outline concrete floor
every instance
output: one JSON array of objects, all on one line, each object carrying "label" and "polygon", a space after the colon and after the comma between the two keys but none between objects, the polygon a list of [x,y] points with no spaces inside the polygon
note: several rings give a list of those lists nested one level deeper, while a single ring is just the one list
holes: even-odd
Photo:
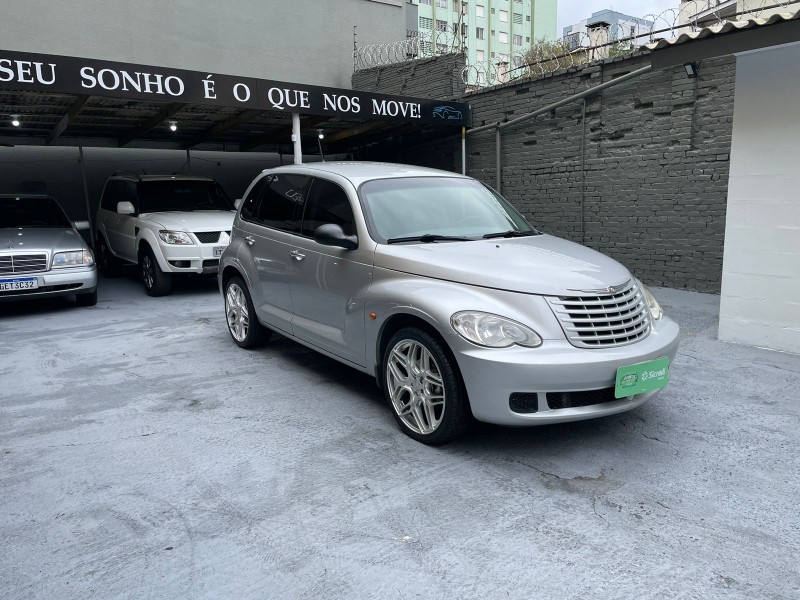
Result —
[{"label": "concrete floor", "polygon": [[631,413],[595,421],[523,430],[481,426],[466,440],[438,449],[418,444],[400,433],[372,380],[280,337],[259,351],[241,351],[229,339],[214,281],[191,281],[167,298],[149,299],[134,279],[102,280],[97,307],[77,308],[65,300],[0,306],[0,598],[407,598],[605,598],[799,598],[800,594],[799,356],[716,342],[717,296],[657,289],[668,313],[683,327],[683,345],[674,364],[671,386],[656,400]]}]

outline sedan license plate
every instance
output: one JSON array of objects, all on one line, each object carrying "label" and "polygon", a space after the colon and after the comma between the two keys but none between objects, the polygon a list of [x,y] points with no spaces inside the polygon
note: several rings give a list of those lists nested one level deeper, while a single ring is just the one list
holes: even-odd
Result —
[{"label": "sedan license plate", "polygon": [[226,247],[227,246],[215,246],[213,249],[213,253],[214,257],[218,257],[221,256],[224,251]]},{"label": "sedan license plate", "polygon": [[622,398],[663,388],[668,384],[670,365],[669,357],[663,357],[634,365],[619,367],[616,375],[615,398]]},{"label": "sedan license plate", "polygon": [[32,278],[4,279],[0,279],[0,292],[24,290],[27,289],[35,289],[39,287],[38,279],[34,277]]}]

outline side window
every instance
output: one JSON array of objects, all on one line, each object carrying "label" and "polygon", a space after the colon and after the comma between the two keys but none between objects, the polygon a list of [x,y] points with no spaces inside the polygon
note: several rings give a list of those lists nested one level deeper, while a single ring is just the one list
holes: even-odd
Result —
[{"label": "side window", "polygon": [[314,178],[306,206],[301,231],[302,235],[313,236],[314,230],[321,225],[330,223],[340,225],[346,235],[356,234],[353,213],[347,193],[338,185],[327,180]]},{"label": "side window", "polygon": [[300,210],[309,187],[310,177],[299,175],[281,173],[273,175],[269,185],[265,187],[258,206],[256,219],[258,223],[284,231],[297,232],[300,218]]},{"label": "side window", "polygon": [[101,208],[112,212],[116,212],[116,206],[119,199],[118,191],[120,182],[117,180],[109,180],[106,184],[101,201]]},{"label": "side window", "polygon": [[255,219],[255,216],[258,200],[267,184],[271,181],[271,176],[265,176],[256,183],[244,199],[241,208],[241,218],[247,221],[251,221]]}]

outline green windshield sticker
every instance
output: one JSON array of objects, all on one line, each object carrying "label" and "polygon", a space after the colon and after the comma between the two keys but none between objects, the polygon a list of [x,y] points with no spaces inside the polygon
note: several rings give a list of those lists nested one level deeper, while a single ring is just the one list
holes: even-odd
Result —
[{"label": "green windshield sticker", "polygon": [[667,387],[669,379],[669,357],[663,357],[658,359],[637,364],[618,368],[616,377],[615,398],[622,398]]}]

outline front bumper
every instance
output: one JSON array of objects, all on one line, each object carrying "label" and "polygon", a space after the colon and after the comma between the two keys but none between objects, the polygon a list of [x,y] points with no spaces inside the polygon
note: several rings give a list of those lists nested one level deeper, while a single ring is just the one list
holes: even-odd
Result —
[{"label": "front bumper", "polygon": [[[171,245],[160,243],[159,247],[161,256],[157,258],[162,271],[176,273],[214,274],[218,272],[219,261],[222,250],[228,246],[220,244]],[[221,249],[215,254],[215,248]]]},{"label": "front bumper", "polygon": [[43,273],[8,275],[1,275],[1,279],[12,279],[17,278],[22,279],[34,277],[38,279],[38,288],[34,289],[8,292],[0,292],[0,301],[40,298],[74,294],[89,293],[95,290],[97,286],[97,271],[95,266],[89,267],[78,267],[53,270]]},{"label": "front bumper", "polygon": [[[617,368],[667,356],[672,360],[678,350],[679,325],[664,316],[654,327],[647,337],[633,344],[613,348],[585,349],[574,347],[565,340],[546,340],[541,347],[533,349],[514,347],[506,349],[490,349],[477,347],[457,336],[449,340],[464,380],[473,414],[477,420],[503,425],[520,426],[558,423],[594,418],[623,412],[637,407],[656,395],[659,391],[649,392],[630,397],[592,405],[569,408],[549,408],[546,396],[548,392],[578,392],[614,388]],[[533,413],[521,413],[512,411],[509,404],[511,394],[537,394],[539,408]]]}]

